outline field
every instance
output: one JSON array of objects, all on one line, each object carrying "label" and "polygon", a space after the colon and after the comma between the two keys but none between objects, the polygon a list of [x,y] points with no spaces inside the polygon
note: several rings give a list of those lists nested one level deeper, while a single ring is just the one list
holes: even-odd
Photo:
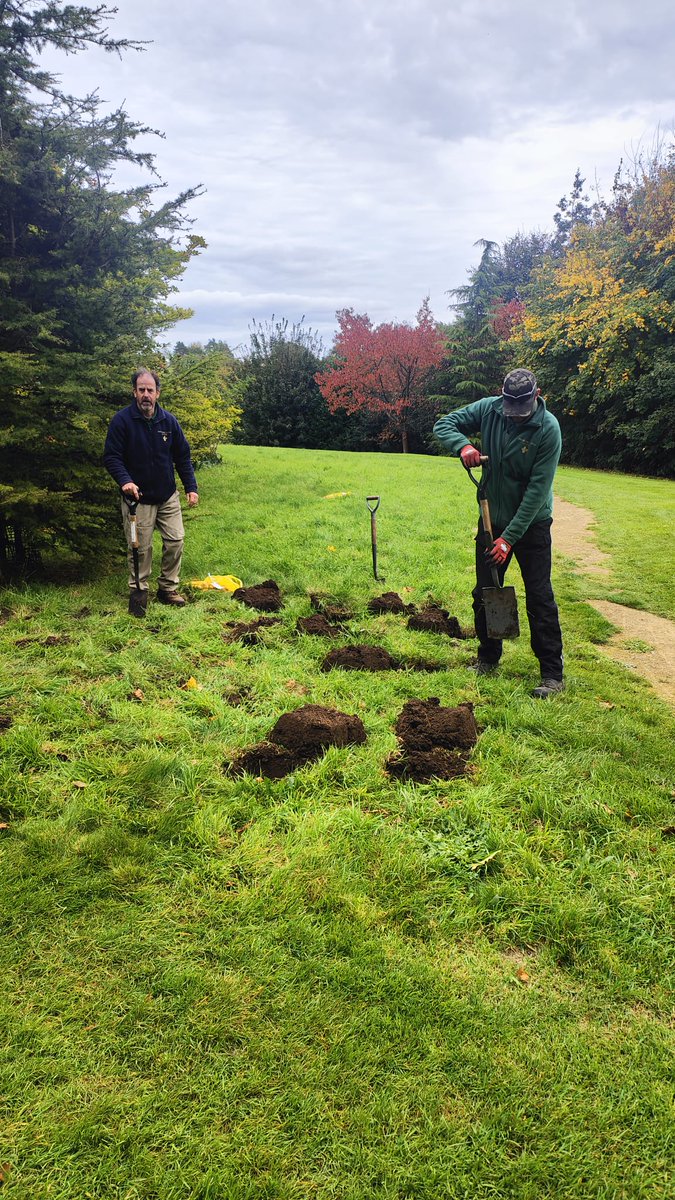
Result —
[{"label": "field", "polygon": [[[508,645],[500,674],[478,680],[466,669],[476,642],[410,630],[403,615],[369,615],[367,600],[391,589],[419,607],[431,596],[469,627],[476,493],[456,460],[225,447],[223,465],[200,472],[201,506],[186,516],[185,580],[232,572],[249,585],[273,578],[285,596],[279,624],[260,629],[258,644],[225,641],[226,624],[257,616],[222,593],[195,591],[183,612],[150,605],[145,623],[128,617],[122,547],[117,573],[77,587],[30,587],[0,593],[0,922],[0,1195],[8,1200],[428,1200],[466,1198],[666,1200],[674,1191],[673,1054],[675,718],[638,674],[607,661],[600,647],[612,629],[585,600],[602,596],[673,618],[675,591],[667,534],[675,516],[675,484],[568,469],[559,471],[557,493],[597,514],[599,544],[612,557],[612,583],[585,576],[559,555],[553,573],[565,640],[567,691],[549,703],[529,698],[539,675],[525,635]],[[456,779],[418,784],[392,778],[384,766],[397,747],[393,724],[407,700],[432,697],[446,707],[472,702],[480,733],[465,773]],[[280,715],[310,702],[360,716],[368,740],[337,748],[279,780],[227,772],[234,755],[264,738]],[[321,662],[334,643],[296,632],[296,621],[312,611],[308,593],[321,592],[354,611],[342,641],[380,645],[398,659],[440,661],[441,671],[322,672]],[[373,579],[366,494],[382,494],[378,525],[381,584]]]}]

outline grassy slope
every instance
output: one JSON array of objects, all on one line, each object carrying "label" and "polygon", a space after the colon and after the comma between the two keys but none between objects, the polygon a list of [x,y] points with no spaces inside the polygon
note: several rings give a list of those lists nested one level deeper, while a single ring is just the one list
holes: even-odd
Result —
[{"label": "grassy slope", "polygon": [[672,481],[641,478],[621,474],[560,468],[556,482],[556,492],[566,500],[590,509],[596,516],[598,545],[612,556],[613,588],[597,589],[593,594],[672,619],[675,613],[675,568],[669,546],[669,532],[675,524],[675,487]]},{"label": "grassy slope", "polygon": [[[419,603],[431,591],[468,624],[475,498],[455,461],[229,447],[224,466],[201,474],[202,506],[189,517],[185,577],[232,571],[249,583],[275,576],[287,595],[283,625],[267,631],[265,647],[225,646],[220,629],[238,605],[208,592],[181,614],[153,607],[146,623],[129,621],[120,602],[122,575],[87,588],[6,593],[0,645],[8,663],[0,703],[14,723],[2,737],[0,875],[2,1027],[0,1161],[12,1164],[2,1193],[16,1198],[340,1197],[667,1197],[672,1183],[672,841],[660,831],[673,824],[674,718],[642,682],[602,658],[596,646],[607,626],[583,601],[587,582],[559,561],[555,579],[565,632],[569,691],[550,705],[536,704],[527,694],[537,676],[526,639],[508,646],[502,673],[479,684],[464,670],[474,645],[408,632],[401,617],[367,617],[364,603],[386,586]],[[449,784],[405,786],[389,781],[381,766],[395,744],[391,726],[405,698],[432,695],[449,704],[472,699],[482,731],[469,777]],[[228,779],[221,766],[232,752],[263,737],[279,713],[311,700],[361,714],[370,739],[277,782]],[[438,675],[319,673],[325,643],[293,633],[310,589],[325,590],[358,606],[353,640],[379,642],[395,653],[445,659],[449,669]],[[673,485],[630,480],[631,505],[617,504],[620,478],[562,471],[559,493],[595,510],[604,549],[634,544],[631,522],[640,508],[640,542],[657,541]],[[635,602],[663,612],[670,576],[648,556],[624,576]],[[372,580],[366,492],[382,493],[378,524],[384,586]],[[223,696],[250,687],[250,702],[233,709]],[[193,674],[202,690],[182,691],[178,684]],[[50,634],[72,639],[50,649],[41,644]]]}]

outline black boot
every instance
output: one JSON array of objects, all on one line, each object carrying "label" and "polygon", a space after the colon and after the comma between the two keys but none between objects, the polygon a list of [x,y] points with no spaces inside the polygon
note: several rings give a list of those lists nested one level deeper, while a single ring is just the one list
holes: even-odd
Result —
[{"label": "black boot", "polygon": [[131,588],[129,594],[129,601],[128,608],[129,614],[138,617],[145,617],[147,608],[148,596],[148,591]]}]

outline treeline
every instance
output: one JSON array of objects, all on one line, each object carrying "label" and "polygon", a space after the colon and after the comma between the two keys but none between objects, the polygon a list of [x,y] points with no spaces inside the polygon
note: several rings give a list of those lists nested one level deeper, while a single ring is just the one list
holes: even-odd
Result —
[{"label": "treeline", "polygon": [[[619,167],[609,199],[588,197],[578,171],[569,195],[559,200],[550,231],[518,232],[502,244],[481,239],[479,264],[470,270],[467,284],[449,293],[454,320],[434,326],[444,345],[439,356],[430,330],[428,306],[421,308],[417,326],[388,324],[376,327],[350,310],[337,314],[339,330],[327,355],[313,331],[281,321],[253,327],[250,347],[233,367],[240,384],[241,417],[233,435],[236,441],[273,445],[437,453],[430,433],[437,414],[498,391],[504,374],[516,364],[534,369],[547,401],[562,425],[564,463],[675,478],[675,149],[661,144],[647,157]],[[412,363],[425,368],[411,389]]]}]

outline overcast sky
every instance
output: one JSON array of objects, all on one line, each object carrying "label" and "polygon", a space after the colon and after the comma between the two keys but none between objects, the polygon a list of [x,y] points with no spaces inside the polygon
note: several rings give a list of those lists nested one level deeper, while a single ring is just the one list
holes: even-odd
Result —
[{"label": "overcast sky", "polygon": [[152,42],[144,54],[128,53],[123,60],[95,51],[58,61],[64,86],[77,96],[98,86],[102,99],[167,134],[151,146],[170,196],[199,183],[207,190],[190,207],[195,229],[209,245],[187,270],[176,301],[194,308],[195,317],[176,326],[170,341],[224,338],[235,350],[247,344],[251,319],[302,318],[331,345],[337,309],[350,306],[378,321],[412,320],[427,293],[437,320],[450,319],[448,290],[465,283],[467,271],[478,260],[477,238],[503,240],[519,230],[550,229],[558,200],[569,192],[576,169],[607,194],[620,159],[651,143],[658,129],[670,136],[675,120],[675,24],[671,0],[555,0],[189,0],[118,0],[111,34]]}]

